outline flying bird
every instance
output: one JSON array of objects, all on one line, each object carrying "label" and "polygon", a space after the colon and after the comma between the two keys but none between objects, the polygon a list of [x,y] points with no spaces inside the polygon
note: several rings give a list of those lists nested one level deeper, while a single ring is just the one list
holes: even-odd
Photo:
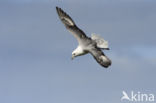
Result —
[{"label": "flying bird", "polygon": [[91,38],[89,37],[80,29],[78,27],[69,15],[60,8],[58,7],[56,7],[56,10],[59,17],[62,22],[65,26],[67,30],[71,32],[73,36],[77,39],[78,43],[78,45],[76,49],[72,52],[72,59],[73,59],[78,56],[84,55],[88,53],[90,53],[98,63],[102,66],[106,68],[110,66],[111,64],[111,60],[101,51],[104,50],[109,50],[108,46],[108,42],[106,41],[98,35],[94,34],[92,34]]}]

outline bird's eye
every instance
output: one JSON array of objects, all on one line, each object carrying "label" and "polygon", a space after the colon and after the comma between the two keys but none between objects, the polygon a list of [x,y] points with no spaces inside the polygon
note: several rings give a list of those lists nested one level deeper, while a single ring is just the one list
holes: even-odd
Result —
[{"label": "bird's eye", "polygon": [[77,54],[74,53],[73,55],[75,56]]}]

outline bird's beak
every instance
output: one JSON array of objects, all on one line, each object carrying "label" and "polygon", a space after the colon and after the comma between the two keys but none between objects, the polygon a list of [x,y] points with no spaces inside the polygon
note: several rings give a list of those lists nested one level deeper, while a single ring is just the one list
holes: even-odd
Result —
[{"label": "bird's beak", "polygon": [[71,60],[75,59],[74,58],[74,56],[72,54]]}]

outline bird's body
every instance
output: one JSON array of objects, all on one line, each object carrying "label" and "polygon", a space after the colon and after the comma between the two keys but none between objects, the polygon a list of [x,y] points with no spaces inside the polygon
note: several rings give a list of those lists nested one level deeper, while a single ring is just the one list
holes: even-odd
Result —
[{"label": "bird's body", "polygon": [[111,65],[111,61],[108,57],[107,58],[104,54],[101,49],[108,49],[108,45],[107,41],[104,41],[106,40],[100,38],[100,37],[94,35],[94,38],[92,35],[92,38],[86,36],[84,32],[76,26],[76,25],[69,15],[64,12],[61,8],[56,7],[57,12],[59,16],[59,17],[67,29],[68,30],[70,31],[77,40],[78,41],[78,45],[76,49],[72,52],[72,59],[78,56],[84,55],[88,53],[90,53],[100,65],[107,68],[107,67]]}]

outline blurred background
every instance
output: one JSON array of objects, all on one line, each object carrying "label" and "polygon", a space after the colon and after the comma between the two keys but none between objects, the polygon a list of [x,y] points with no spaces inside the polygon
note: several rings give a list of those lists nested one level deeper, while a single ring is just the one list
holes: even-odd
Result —
[{"label": "blurred background", "polygon": [[[128,101],[121,101],[122,93],[124,89],[129,95],[131,91],[145,93],[151,93],[156,95],[156,81],[155,83],[156,73],[156,0],[84,0],[8,0],[0,0],[0,102],[3,103],[119,103],[123,102],[125,103]],[[72,52],[77,46],[77,41],[65,28],[59,19],[55,9],[56,5],[60,7],[69,14],[80,28],[89,36],[93,33],[100,34],[106,40],[108,40],[110,49],[111,50],[103,52],[112,60],[112,65],[107,69],[100,66],[93,58],[90,54],[75,58],[72,62],[71,57]]]}]

